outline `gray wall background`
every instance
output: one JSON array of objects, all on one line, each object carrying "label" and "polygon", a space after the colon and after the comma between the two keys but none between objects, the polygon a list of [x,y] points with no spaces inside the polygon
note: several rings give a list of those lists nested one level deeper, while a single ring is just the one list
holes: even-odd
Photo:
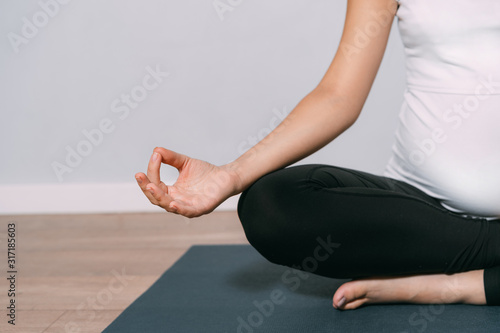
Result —
[{"label": "gray wall background", "polygon": [[[252,137],[263,137],[277,111],[289,113],[302,98],[316,86],[333,58],[340,39],[345,17],[346,1],[316,0],[232,1],[231,10],[219,16],[212,0],[171,1],[160,0],[56,1],[9,1],[0,2],[0,98],[2,118],[0,125],[0,185],[79,183],[134,183],[134,173],[145,170],[153,147],[162,146],[218,165],[237,159],[243,146],[249,147]],[[355,168],[381,174],[389,157],[405,82],[403,49],[395,20],[388,47],[379,73],[358,122],[334,142],[299,163],[325,163]],[[65,173],[60,182],[52,166],[55,161],[66,165],[67,146],[75,150],[85,137],[82,131],[95,129],[103,119],[109,119],[114,129],[102,138],[70,173]],[[148,72],[147,66],[170,74],[126,115],[120,97],[133,91],[142,99],[140,86]],[[177,171],[165,166],[162,171],[166,178],[176,177]],[[122,107],[118,113],[113,112],[112,103]]]}]

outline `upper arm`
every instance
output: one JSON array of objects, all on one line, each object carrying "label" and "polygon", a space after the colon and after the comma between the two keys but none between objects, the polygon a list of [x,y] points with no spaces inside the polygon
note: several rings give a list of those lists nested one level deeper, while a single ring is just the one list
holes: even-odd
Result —
[{"label": "upper arm", "polygon": [[368,95],[381,63],[385,51],[391,28],[397,8],[397,0],[348,0],[346,16],[343,32],[337,51],[333,60],[317,88],[325,92],[336,100],[340,99],[345,102],[349,103],[349,109],[355,113],[355,118],[359,115]]}]

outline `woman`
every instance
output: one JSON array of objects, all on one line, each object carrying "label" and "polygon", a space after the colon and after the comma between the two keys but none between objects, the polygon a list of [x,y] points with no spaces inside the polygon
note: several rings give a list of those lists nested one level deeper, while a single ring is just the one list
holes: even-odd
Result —
[{"label": "woman", "polygon": [[[345,25],[338,50],[328,70],[316,88],[304,98],[280,125],[264,139],[233,162],[217,166],[162,148],[155,148],[146,173],[135,174],[139,185],[151,202],[172,213],[193,217],[209,213],[227,198],[242,192],[238,205],[238,214],[250,243],[269,261],[336,278],[354,278],[338,289],[333,297],[333,306],[338,309],[354,309],[364,304],[386,302],[500,304],[500,130],[500,3],[496,0],[437,0],[432,3],[416,0],[348,0]],[[327,165],[288,166],[315,152],[336,138],[356,121],[367,97],[383,57],[393,20],[395,16],[405,46],[407,75],[407,84],[392,156],[383,176]],[[161,162],[179,169],[179,177],[174,185],[168,186],[161,182],[159,172]],[[319,253],[318,242],[322,242],[324,251]]]}]

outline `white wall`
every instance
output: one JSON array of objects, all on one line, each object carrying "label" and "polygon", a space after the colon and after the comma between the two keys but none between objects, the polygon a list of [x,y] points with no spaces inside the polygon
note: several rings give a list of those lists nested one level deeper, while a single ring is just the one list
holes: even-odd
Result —
[{"label": "white wall", "polygon": [[[153,147],[162,146],[219,165],[236,159],[244,147],[248,148],[252,139],[266,132],[270,122],[277,114],[290,112],[303,97],[315,87],[331,62],[339,42],[345,17],[346,1],[310,0],[237,1],[221,0],[224,4],[233,3],[232,10],[219,14],[212,0],[146,0],[70,1],[66,0],[16,1],[0,2],[0,110],[2,117],[0,124],[0,214],[57,212],[106,212],[160,210],[145,199],[135,183],[134,173],[145,170]],[[389,156],[405,83],[403,50],[395,21],[386,55],[361,117],[355,125],[330,145],[298,163],[328,163],[380,174]],[[90,131],[101,126],[109,132],[92,144],[87,156],[68,165],[66,149],[86,148],[84,130]],[[135,93],[138,99],[145,90],[145,98],[132,108],[120,101],[122,94]],[[167,182],[173,182],[178,172],[166,166],[161,170]],[[55,162],[72,170],[58,176],[53,167]],[[237,197],[233,197],[221,208],[234,209]],[[147,74],[156,70],[162,72],[156,81]],[[144,79],[150,91],[142,89]]]}]

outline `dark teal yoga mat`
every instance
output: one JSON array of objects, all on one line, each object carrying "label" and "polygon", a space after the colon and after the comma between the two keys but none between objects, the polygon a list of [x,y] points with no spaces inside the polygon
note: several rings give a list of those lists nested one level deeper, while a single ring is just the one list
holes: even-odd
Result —
[{"label": "dark teal yoga mat", "polygon": [[464,305],[412,305],[406,304],[372,305],[352,311],[337,311],[332,306],[332,297],[336,289],[345,281],[325,278],[269,263],[249,245],[193,246],[144,293],[134,302],[111,324],[105,329],[104,333],[173,332],[177,333],[214,332],[231,332],[248,333],[273,332],[409,332],[500,332],[500,307]]}]

